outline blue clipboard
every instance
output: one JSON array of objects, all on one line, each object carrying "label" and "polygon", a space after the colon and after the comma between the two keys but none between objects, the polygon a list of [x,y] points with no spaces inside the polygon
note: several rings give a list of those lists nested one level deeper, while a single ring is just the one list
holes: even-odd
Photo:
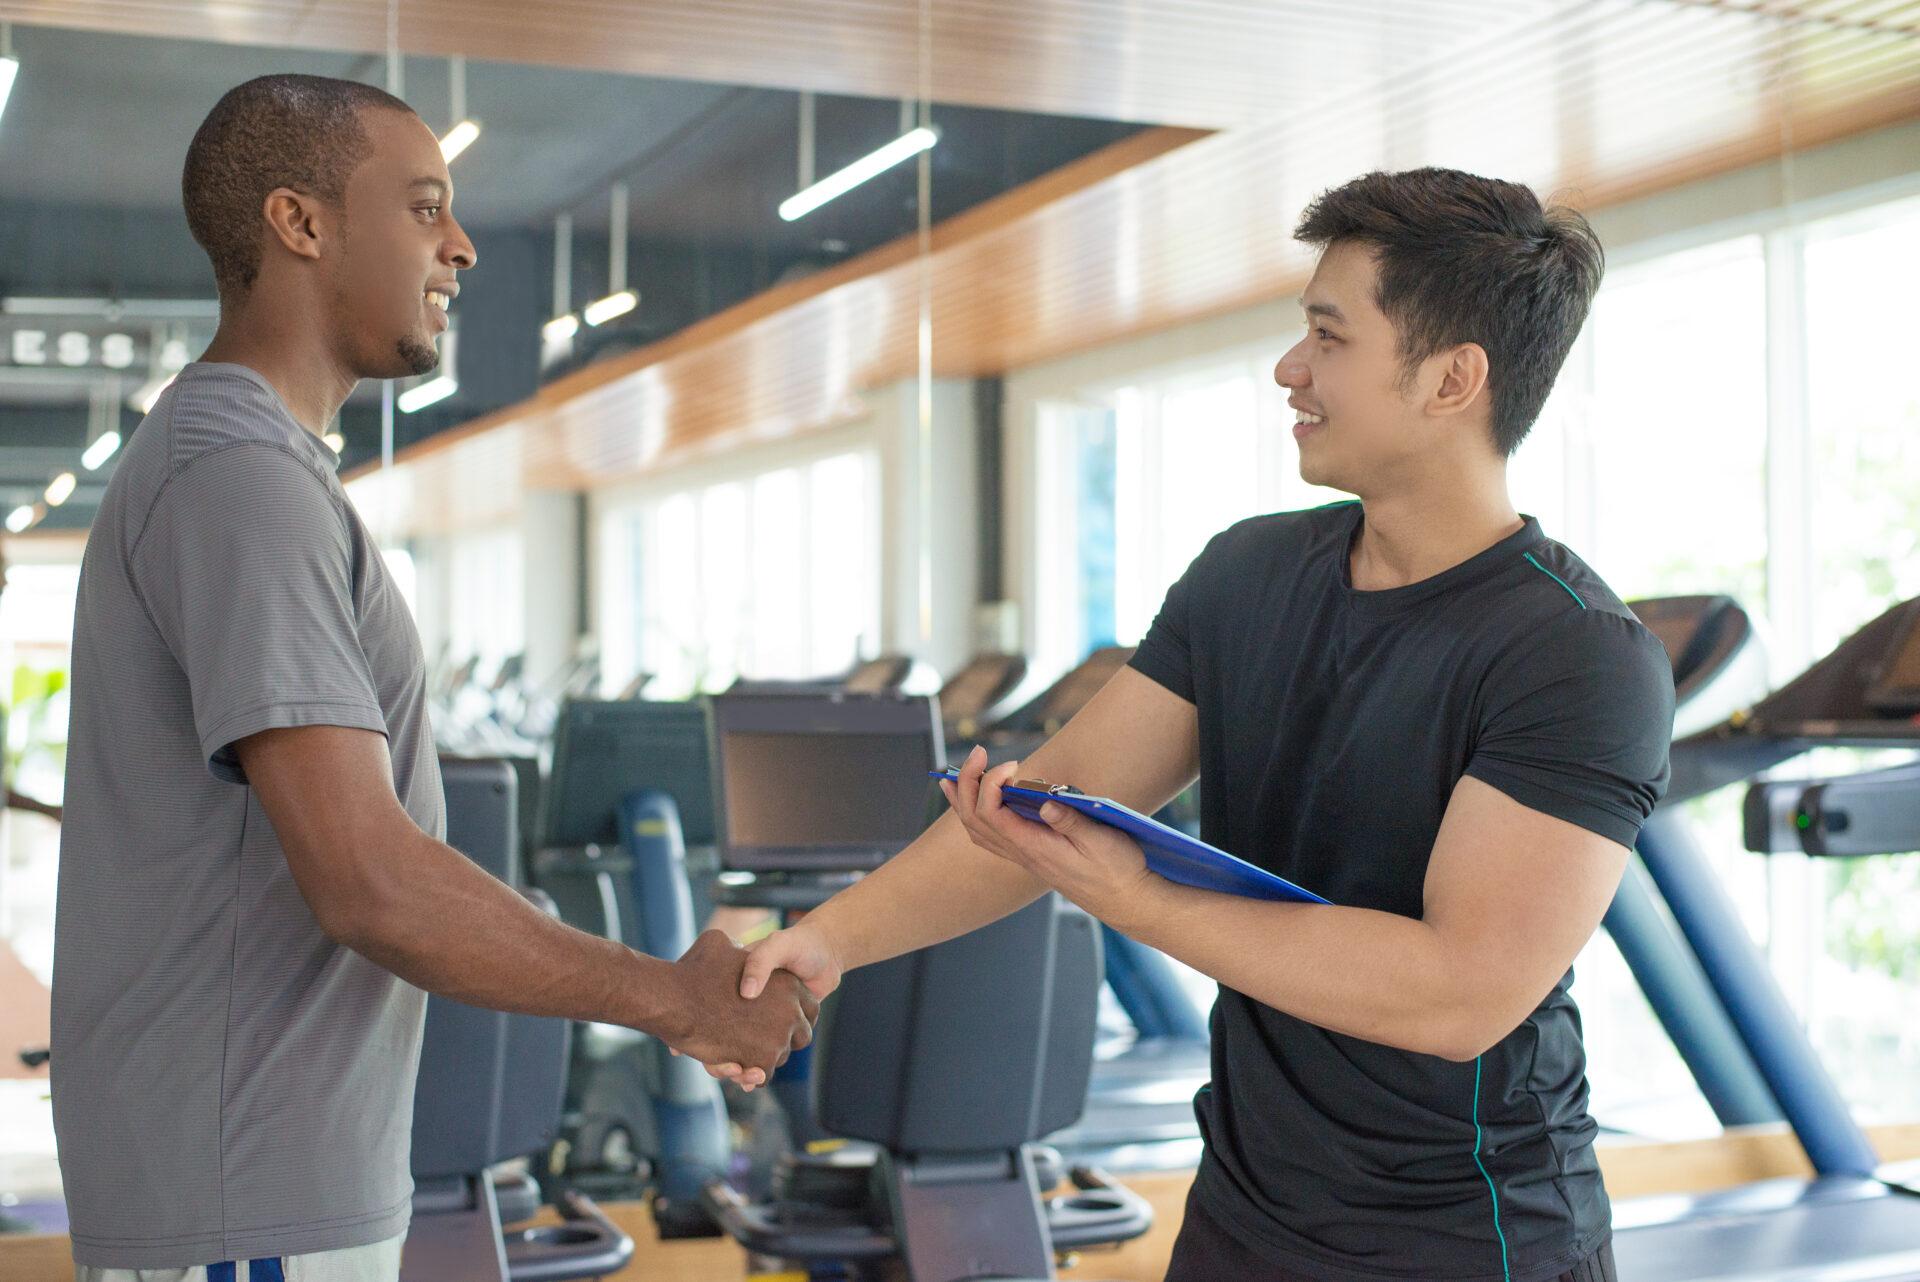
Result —
[{"label": "blue clipboard", "polygon": [[[1091,818],[1132,836],[1141,846],[1150,870],[1168,880],[1195,888],[1268,901],[1327,903],[1332,902],[1291,882],[1110,799],[1088,796],[1056,785],[1051,792],[1009,785],[1002,787],[1003,804],[1031,821],[1040,823],[1039,810],[1048,800],[1069,806]],[[954,780],[958,772],[952,769],[929,772],[931,778]]]}]

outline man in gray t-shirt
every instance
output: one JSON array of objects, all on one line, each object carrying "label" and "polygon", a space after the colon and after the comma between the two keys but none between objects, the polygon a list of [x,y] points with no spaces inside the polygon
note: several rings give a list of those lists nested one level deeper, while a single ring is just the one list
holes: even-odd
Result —
[{"label": "man in gray t-shirt", "polygon": [[285,1275],[313,1282],[392,1279],[409,1213],[408,1146],[425,992],[497,1008],[631,1025],[703,1060],[752,1062],[763,1075],[810,1035],[815,1002],[792,978],[751,1003],[736,995],[745,955],[713,933],[671,965],[560,925],[445,845],[442,788],[425,704],[422,653],[409,613],[319,437],[357,380],[431,370],[457,276],[477,255],[449,211],[452,185],[432,132],[397,99],[352,82],[278,75],[240,85],[217,105],[189,148],[184,185],[189,224],[214,263],[222,324],[205,358],[182,371],[131,438],[89,537],[78,595],[65,825],[60,858],[52,1032],[55,1118],[79,1275],[87,1281],[175,1269],[235,1277],[231,1262],[300,1259]]}]

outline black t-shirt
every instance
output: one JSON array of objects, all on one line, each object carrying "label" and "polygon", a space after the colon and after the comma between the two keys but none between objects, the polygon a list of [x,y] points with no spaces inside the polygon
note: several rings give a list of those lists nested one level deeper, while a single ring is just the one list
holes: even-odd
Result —
[{"label": "black t-shirt", "polygon": [[[1460,565],[1408,587],[1354,591],[1348,556],[1364,520],[1360,504],[1353,503],[1245,520],[1215,537],[1172,590],[1131,664],[1198,709],[1203,838],[1341,904],[1421,917],[1428,857],[1459,778],[1472,774],[1522,803],[1629,846],[1665,788],[1674,694],[1666,651],[1593,572],[1528,518],[1523,529]],[[1195,1193],[1213,1218],[1275,1263],[1314,1278],[1550,1279],[1594,1252],[1610,1233],[1610,1208],[1594,1156],[1580,1023],[1567,974],[1525,1022],[1475,1062],[1458,1063],[1343,1036],[1291,1017],[1222,986],[1212,1019],[1212,1082],[1195,1101],[1206,1144]]]}]

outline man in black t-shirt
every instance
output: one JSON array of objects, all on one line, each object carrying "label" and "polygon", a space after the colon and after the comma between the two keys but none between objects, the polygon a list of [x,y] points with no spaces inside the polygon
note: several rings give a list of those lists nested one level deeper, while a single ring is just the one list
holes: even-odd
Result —
[{"label": "man in black t-shirt", "polygon": [[[1588,567],[1510,504],[1505,463],[1537,416],[1587,312],[1602,271],[1601,247],[1579,214],[1543,207],[1528,189],[1450,170],[1368,175],[1318,198],[1295,234],[1324,251],[1303,299],[1309,330],[1275,368],[1297,411],[1302,477],[1356,494],[1359,502],[1249,519],[1217,535],[1174,587],[1130,666],[1030,760],[987,770],[977,749],[948,793],[954,812],[888,865],[754,952],[743,984],[785,966],[823,996],[845,970],[974,929],[1054,887],[1113,927],[1218,979],[1211,1082],[1195,1102],[1206,1145],[1169,1277],[1176,1280],[1391,1279],[1611,1282],[1610,1210],[1596,1162],[1570,965],[1607,908],[1639,828],[1665,789],[1674,692],[1664,650]],[[1016,774],[1062,781],[1152,812],[1199,775],[1206,840],[1329,897],[1335,906],[1265,903],[1174,885],[1149,872],[1135,843],[1060,806],[1033,824],[1003,807],[999,788]]]}]

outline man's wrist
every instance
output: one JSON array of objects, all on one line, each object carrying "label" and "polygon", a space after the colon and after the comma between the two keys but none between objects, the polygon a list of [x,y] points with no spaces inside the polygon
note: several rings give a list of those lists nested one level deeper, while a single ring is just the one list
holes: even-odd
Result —
[{"label": "man's wrist", "polygon": [[1094,916],[1120,933],[1144,942],[1144,933],[1150,932],[1156,924],[1164,924],[1164,916],[1169,908],[1173,883],[1150,871],[1143,870],[1142,875],[1093,912]]},{"label": "man's wrist", "polygon": [[808,912],[803,920],[795,922],[789,929],[806,929],[814,934],[823,950],[836,968],[843,974],[850,964],[846,955],[848,943],[839,927],[838,919],[841,915],[835,901],[831,899],[819,908]]},{"label": "man's wrist", "polygon": [[691,1028],[690,1006],[681,969],[673,964],[620,945],[625,964],[619,967],[620,995],[624,1001],[625,1016],[618,1022],[654,1036],[671,1045],[683,1039]]}]

